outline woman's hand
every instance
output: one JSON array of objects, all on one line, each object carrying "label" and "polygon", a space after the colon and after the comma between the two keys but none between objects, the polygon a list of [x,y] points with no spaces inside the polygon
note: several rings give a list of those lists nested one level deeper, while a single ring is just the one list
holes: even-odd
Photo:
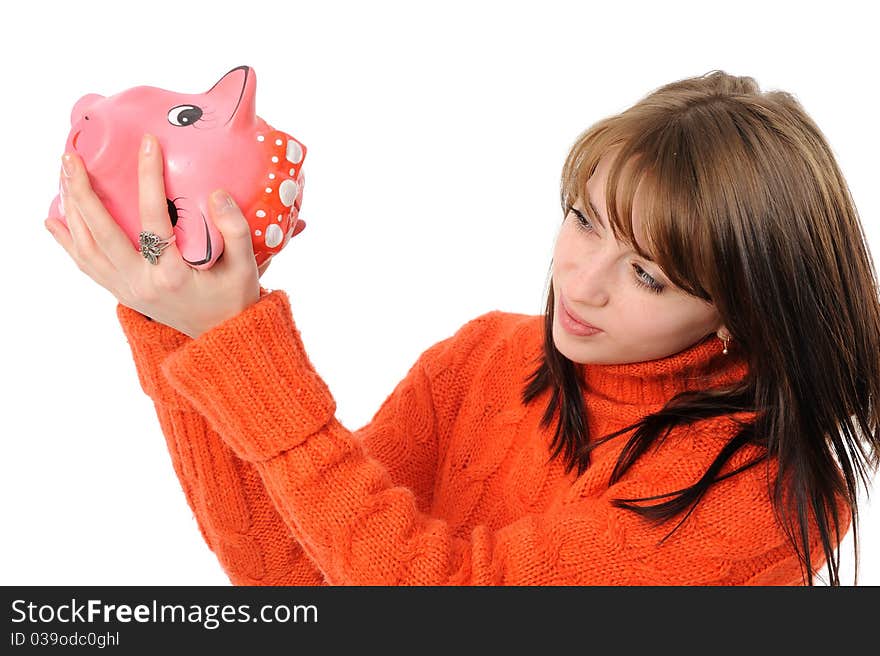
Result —
[{"label": "woman's hand", "polygon": [[[260,299],[259,277],[269,265],[269,260],[258,269],[254,255],[248,223],[229,195],[219,190],[211,196],[211,217],[224,239],[224,252],[209,270],[196,270],[185,263],[174,241],[163,251],[155,265],[148,262],[133,245],[92,189],[84,165],[76,154],[66,153],[62,161],[61,187],[63,205],[68,227],[56,220],[46,220],[46,226],[83,272],[114,295],[120,303],[195,338],[219,323],[238,314]],[[164,188],[163,161],[158,142],[152,135],[145,135],[139,153],[139,206],[142,228],[166,239],[173,234]]]}]

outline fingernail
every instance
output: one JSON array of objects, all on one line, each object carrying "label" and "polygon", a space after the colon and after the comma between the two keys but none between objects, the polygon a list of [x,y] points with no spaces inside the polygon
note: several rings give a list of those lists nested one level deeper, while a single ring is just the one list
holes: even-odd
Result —
[{"label": "fingernail", "polygon": [[234,205],[232,199],[226,192],[219,190],[213,193],[211,197],[212,202],[216,210],[225,210],[230,208]]},{"label": "fingernail", "polygon": [[73,158],[70,153],[65,153],[62,157],[62,169],[65,176],[70,177],[73,173],[75,166]]},{"label": "fingernail", "polygon": [[148,134],[144,134],[142,141],[141,147],[143,155],[148,155],[152,152],[153,148],[152,136]]}]

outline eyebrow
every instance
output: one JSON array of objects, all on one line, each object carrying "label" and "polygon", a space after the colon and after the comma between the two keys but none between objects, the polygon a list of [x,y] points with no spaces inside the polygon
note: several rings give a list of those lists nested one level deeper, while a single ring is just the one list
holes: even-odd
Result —
[{"label": "eyebrow", "polygon": [[590,197],[588,195],[587,199],[588,203],[591,208],[595,213],[598,218],[601,225],[602,225],[603,229],[607,229],[607,226],[599,211],[593,203]]},{"label": "eyebrow", "polygon": [[[601,216],[601,214],[593,203],[588,191],[587,196],[587,201],[589,205],[594,212],[599,221],[600,225],[602,226],[603,230],[607,230],[607,225]],[[649,256],[645,256],[644,259],[656,265],[656,261]]]}]

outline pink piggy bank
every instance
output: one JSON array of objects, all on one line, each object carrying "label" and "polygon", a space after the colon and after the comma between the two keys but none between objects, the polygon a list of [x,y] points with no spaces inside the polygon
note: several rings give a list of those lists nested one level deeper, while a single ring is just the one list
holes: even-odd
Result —
[{"label": "pink piggy bank", "polygon": [[[223,237],[210,219],[207,206],[210,193],[219,187],[230,193],[249,221],[256,260],[259,266],[283,248],[306,224],[298,219],[304,181],[301,169],[307,148],[287,133],[276,130],[255,114],[256,77],[253,69],[243,65],[228,72],[204,94],[182,94],[147,86],[135,87],[109,97],[92,94],[82,97],[72,109],[70,131],[65,149],[76,152],[83,160],[95,192],[138,250],[141,227],[138,206],[137,153],[144,132],[157,136],[165,161],[164,177],[169,214],[178,247],[186,263],[202,270],[213,265],[223,251]],[[55,196],[48,216],[65,221],[60,196]]]}]

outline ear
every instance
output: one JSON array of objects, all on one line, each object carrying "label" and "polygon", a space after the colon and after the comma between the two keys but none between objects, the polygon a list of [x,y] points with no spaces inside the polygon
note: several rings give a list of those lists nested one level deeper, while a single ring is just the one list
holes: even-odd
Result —
[{"label": "ear", "polygon": [[208,96],[221,114],[226,116],[225,125],[235,131],[252,127],[256,121],[255,107],[256,77],[253,69],[248,66],[240,66],[229,71],[209,90],[204,95]]}]

